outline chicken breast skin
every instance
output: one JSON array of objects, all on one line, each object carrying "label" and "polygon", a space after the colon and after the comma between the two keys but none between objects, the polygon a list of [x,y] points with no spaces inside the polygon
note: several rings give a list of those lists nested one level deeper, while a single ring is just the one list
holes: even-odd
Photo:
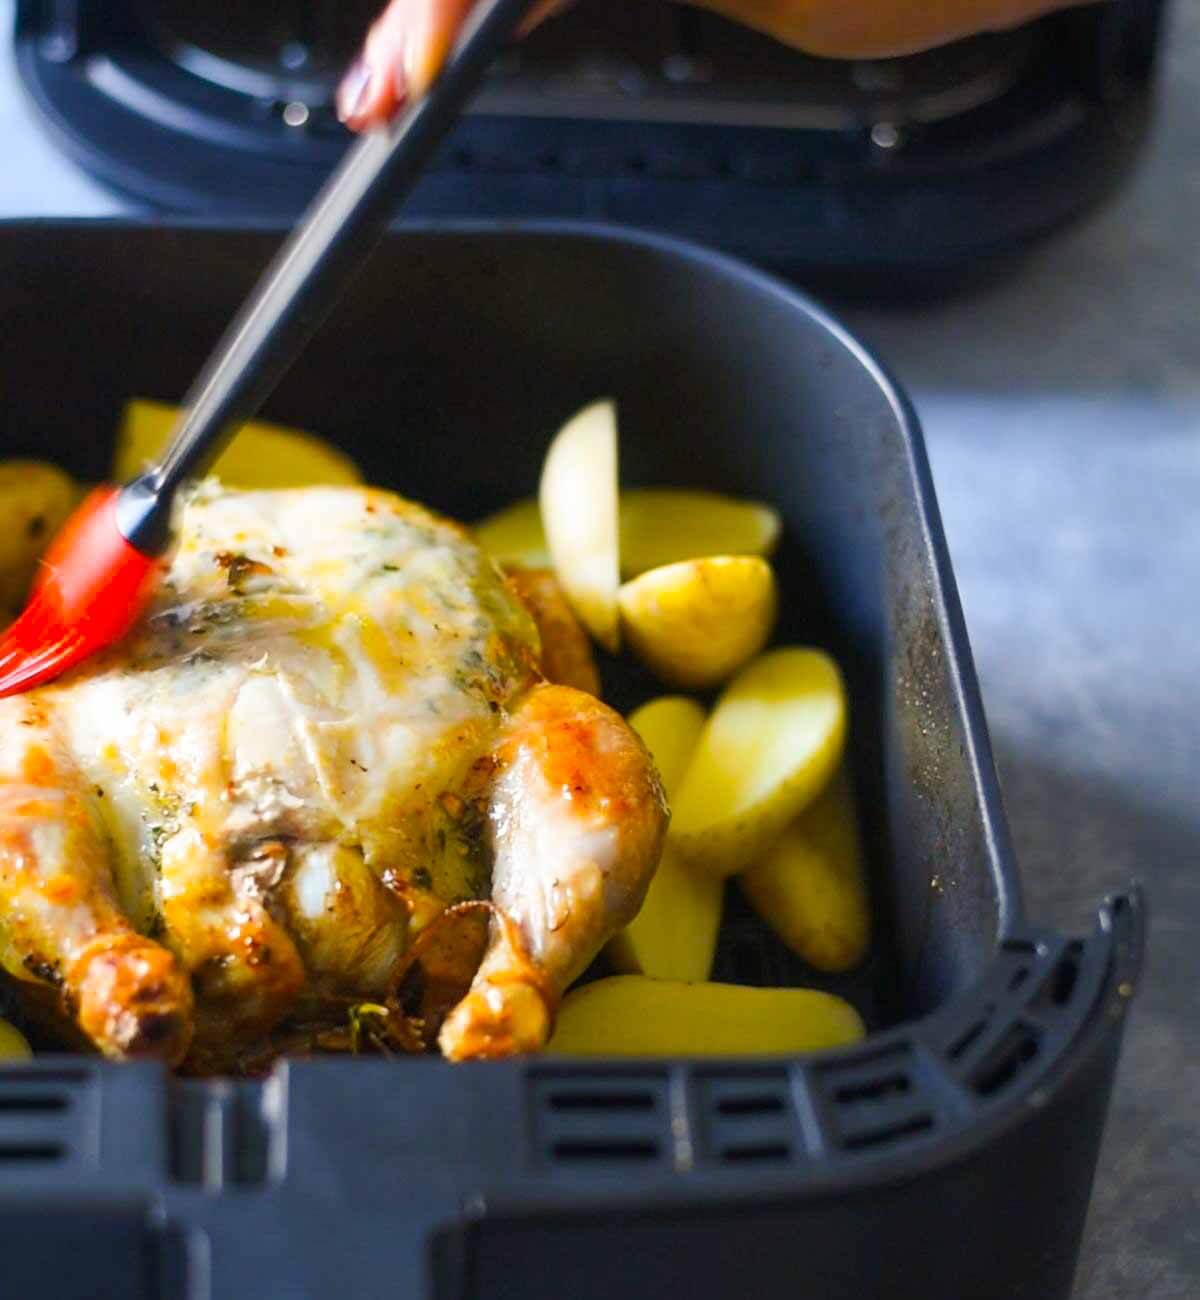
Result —
[{"label": "chicken breast skin", "polygon": [[[0,704],[0,965],[22,987],[53,1003],[102,1052],[114,1058],[152,1056],[200,1073],[235,1069],[285,1022],[335,1020],[354,1002],[385,996],[397,964],[421,932],[449,905],[490,896],[496,907],[486,952],[469,992],[442,1026],[442,1050],[457,1059],[536,1049],[547,1038],[558,996],[639,904],[656,865],[667,813],[649,756],[622,719],[585,691],[547,683],[545,665],[564,662],[541,642],[565,616],[545,579],[537,582],[536,623],[521,596],[457,524],[386,491],[357,487],[238,492],[205,482],[180,507],[177,550],[153,605],[122,644],[51,685]],[[567,633],[573,678],[591,684],[577,638]]]}]

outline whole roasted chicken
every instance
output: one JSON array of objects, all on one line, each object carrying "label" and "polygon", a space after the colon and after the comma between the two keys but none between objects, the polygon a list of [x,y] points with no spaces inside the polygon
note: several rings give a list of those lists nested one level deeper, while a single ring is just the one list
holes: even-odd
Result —
[{"label": "whole roasted chicken", "polygon": [[[422,1024],[451,1059],[497,1056],[541,1047],[551,1028],[557,998],[610,936],[636,913],[657,862],[667,814],[650,757],[622,719],[585,689],[595,681],[587,644],[551,579],[532,574],[505,579],[460,526],[385,491],[357,487],[240,492],[202,483],[181,508],[178,547],[161,589],[137,628],[115,649],[50,686],[0,702],[0,961],[35,1010],[70,1024],[108,1057],[158,1057],[193,1071],[234,1070],[343,1025],[357,1005],[391,999],[393,1029],[407,997],[419,1046]],[[491,900],[476,945],[445,932],[421,968],[422,943],[480,899]]]}]

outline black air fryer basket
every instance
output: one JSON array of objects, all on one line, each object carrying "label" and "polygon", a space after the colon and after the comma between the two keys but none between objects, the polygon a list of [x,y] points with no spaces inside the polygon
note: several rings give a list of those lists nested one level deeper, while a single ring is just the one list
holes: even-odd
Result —
[{"label": "black air fryer basket", "polygon": [[[0,1295],[188,1300],[405,1296],[460,1300],[800,1294],[815,1300],[1057,1300],[1069,1290],[1127,1008],[1138,975],[1143,921],[1137,892],[1104,901],[1093,934],[1069,940],[1025,917],[964,628],[918,426],[908,402],[865,350],[809,301],[738,265],[662,238],[617,236],[590,227],[465,227],[397,232],[273,399],[268,416],[326,434],[359,459],[368,477],[468,519],[532,490],[549,433],[585,400],[611,392],[621,407],[623,482],[705,486],[771,499],[784,513],[781,640],[825,645],[845,668],[852,704],[851,753],[873,873],[876,940],[871,964],[850,978],[817,981],[729,896],[717,976],[752,983],[820,983],[854,1000],[875,1032],[859,1046],[800,1058],[620,1061],[537,1058],[454,1067],[438,1059],[283,1061],[265,1082],[175,1081],[158,1068],[59,1055],[0,1072]],[[119,408],[131,393],[177,398],[276,244],[278,232],[181,226],[25,223],[0,228],[2,454],[54,456],[85,479],[103,476]],[[625,708],[645,685],[613,675],[608,697]]]}]

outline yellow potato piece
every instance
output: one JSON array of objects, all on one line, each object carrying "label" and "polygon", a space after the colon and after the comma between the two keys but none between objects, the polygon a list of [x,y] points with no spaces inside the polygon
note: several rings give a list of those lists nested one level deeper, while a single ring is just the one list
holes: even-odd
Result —
[{"label": "yellow potato piece", "polygon": [[[771,555],[780,535],[780,517],[774,509],[760,502],[731,498],[716,493],[686,489],[648,488],[619,491],[619,576],[631,579],[651,569],[685,560],[717,555]],[[519,501],[479,521],[473,528],[481,545],[497,560],[535,568],[551,566],[538,503],[532,498]]]},{"label": "yellow potato piece", "polygon": [[670,846],[666,846],[640,911],[627,928],[611,939],[605,952],[614,971],[667,980],[703,981],[711,974],[721,917],[724,882],[719,878],[696,871],[684,863]]},{"label": "yellow potato piece", "polygon": [[26,1060],[32,1057],[32,1051],[26,1039],[13,1025],[0,1018],[0,1063]]},{"label": "yellow potato piece", "polygon": [[80,497],[80,489],[66,473],[54,466],[40,461],[15,459],[0,462],[0,621],[8,614],[15,614],[22,605],[37,568],[38,559],[60,528]]},{"label": "yellow potato piece", "polygon": [[680,786],[693,756],[706,720],[705,710],[697,701],[682,696],[664,696],[648,702],[633,712],[628,721],[652,755],[668,798],[672,799]]},{"label": "yellow potato piece", "polygon": [[[212,473],[228,486],[246,489],[284,488],[361,483],[361,472],[349,457],[318,436],[259,421],[246,423],[216,463]],[[122,482],[142,472],[162,451],[178,417],[177,407],[147,399],[133,399],[127,404],[117,436],[114,460],[114,477]]]},{"label": "yellow potato piece", "polygon": [[753,661],[727,686],[709,719],[674,805],[669,841],[689,865],[723,877],[742,871],[764,856],[783,830],[825,785],[841,757],[846,729],[846,693],[838,668],[829,656],[815,649],[790,647],[773,650]]},{"label": "yellow potato piece", "polygon": [[551,444],[543,466],[539,492],[540,513],[555,571],[571,606],[592,636],[611,653],[619,648],[617,593],[619,582],[618,547],[618,463],[616,411],[612,401],[601,401],[584,408],[561,429]]},{"label": "yellow potato piece", "polygon": [[[673,980],[695,981],[707,979],[712,967],[721,915],[723,882],[685,866],[671,848],[666,846],[642,906],[634,920],[608,943],[606,952],[612,966],[620,972]],[[653,755],[669,800],[679,786],[704,725],[705,711],[694,700],[670,695],[647,703],[630,715],[629,722]]]},{"label": "yellow potato piece", "polygon": [[777,615],[778,601],[774,575],[767,561],[754,556],[716,556],[684,561],[648,571],[620,588],[618,595],[623,638],[636,655],[662,680],[672,686],[701,689],[723,682],[765,646]]},{"label": "yellow potato piece", "polygon": [[547,1051],[556,1055],[659,1056],[794,1054],[841,1046],[861,1039],[865,1032],[861,1018],[852,1006],[834,995],[809,989],[752,987],[714,983],[691,983],[650,979],[635,975],[620,975],[592,982],[570,993],[562,1003]]},{"label": "yellow potato piece", "polygon": [[542,524],[539,504],[536,499],[530,498],[516,503],[497,512],[472,526],[479,545],[495,560],[529,569],[551,568],[551,559]]},{"label": "yellow potato piece", "polygon": [[620,561],[622,577],[632,578],[648,570],[689,559],[713,555],[748,555],[769,556],[777,545],[781,529],[779,513],[770,506],[757,501],[738,499],[707,491],[667,488],[646,488],[623,491],[620,500]]},{"label": "yellow potato piece", "polygon": [[818,970],[830,972],[846,971],[859,964],[867,952],[870,930],[868,895],[855,809],[849,782],[844,770],[835,774],[826,788],[783,833],[764,858],[738,877],[738,884],[751,904],[793,951]]}]

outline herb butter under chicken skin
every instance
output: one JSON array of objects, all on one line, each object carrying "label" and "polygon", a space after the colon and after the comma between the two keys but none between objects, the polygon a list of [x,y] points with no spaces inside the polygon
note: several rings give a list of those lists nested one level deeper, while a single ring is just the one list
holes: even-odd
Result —
[{"label": "herb butter under chicken skin", "polygon": [[[363,1003],[374,1004],[383,1043],[437,1044],[453,1060],[537,1049],[548,1039],[557,999],[611,935],[635,915],[658,859],[668,814],[644,746],[618,715],[577,685],[596,681],[585,641],[552,584],[525,575],[506,580],[460,526],[387,492],[359,487],[240,492],[202,483],[181,508],[176,553],[152,606],[121,645],[50,686],[0,702],[0,959],[36,1015],[70,1025],[108,1057],[157,1057],[196,1072],[250,1069],[299,1044],[336,1043]],[[459,916],[479,928],[478,943],[456,941],[446,921]],[[454,989],[432,1019],[426,981]],[[423,973],[416,958],[441,926],[446,932]]]}]

